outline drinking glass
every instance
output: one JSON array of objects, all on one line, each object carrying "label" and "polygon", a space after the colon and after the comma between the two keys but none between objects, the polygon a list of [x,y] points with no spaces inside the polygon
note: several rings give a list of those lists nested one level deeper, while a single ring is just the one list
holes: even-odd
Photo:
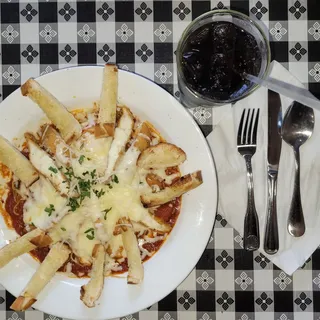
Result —
[{"label": "drinking glass", "polygon": [[184,31],[179,41],[176,53],[178,80],[178,84],[180,92],[180,100],[183,105],[188,108],[192,108],[200,106],[207,107],[213,107],[235,102],[247,96],[256,90],[260,86],[251,82],[241,94],[226,100],[221,100],[209,98],[198,92],[190,86],[183,72],[182,59],[183,50],[190,36],[194,35],[198,29],[204,25],[214,22],[231,22],[252,35],[256,41],[261,54],[261,65],[259,74],[257,76],[264,79],[268,74],[271,56],[270,51],[269,42],[263,28],[258,21],[254,21],[249,17],[239,12],[231,10],[214,10],[203,14],[190,23]]}]

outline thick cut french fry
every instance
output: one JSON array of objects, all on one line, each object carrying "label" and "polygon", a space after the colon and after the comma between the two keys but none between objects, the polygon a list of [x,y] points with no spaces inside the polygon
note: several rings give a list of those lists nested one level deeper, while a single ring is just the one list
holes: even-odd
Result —
[{"label": "thick cut french fry", "polygon": [[26,157],[18,150],[6,139],[0,135],[0,161],[5,165],[28,187],[39,178],[38,172],[32,165]]},{"label": "thick cut french fry", "polygon": [[87,284],[82,286],[80,293],[80,298],[84,303],[88,307],[94,307],[96,302],[99,298],[103,289],[104,281],[104,272],[105,254],[105,250],[103,244],[96,244],[93,250],[93,265],[91,273],[91,278]]},{"label": "thick cut french fry", "polygon": [[65,106],[54,97],[51,93],[41,86],[38,82],[33,79],[30,79],[22,85],[21,90],[23,96],[27,96],[40,106],[41,109],[45,112],[47,116],[58,129],[63,139],[68,143],[75,139],[79,138],[82,132],[82,127],[72,114],[67,110]]},{"label": "thick cut french fry", "polygon": [[155,169],[159,169],[177,166],[183,163],[186,159],[186,155],[184,151],[180,148],[172,144],[168,143],[160,143],[155,146],[150,147],[144,150],[140,155],[137,161],[137,166],[141,168],[148,169],[152,168]]},{"label": "thick cut french fry", "polygon": [[142,219],[140,222],[144,225],[153,230],[154,230],[165,233],[170,231],[171,230],[171,226],[170,225],[163,222],[159,223],[161,222],[157,221],[153,215],[149,213],[148,215],[143,215]]},{"label": "thick cut french fry", "polygon": [[38,229],[34,229],[28,233],[23,236],[18,238],[7,245],[0,249],[0,268],[4,267],[8,263],[13,259],[36,248],[38,246],[45,246],[50,244],[50,239],[42,230]]},{"label": "thick cut french fry", "polygon": [[112,124],[114,128],[116,118],[117,94],[118,90],[118,71],[117,66],[113,65],[105,65],[103,73],[103,81],[100,99],[98,120],[99,124]]},{"label": "thick cut french fry", "polygon": [[61,243],[57,243],[53,245],[45,259],[40,266],[27,285],[23,292],[13,303],[10,308],[16,311],[22,311],[27,309],[35,302],[38,295],[53,277],[58,269],[64,264],[70,255],[70,251],[69,247]]},{"label": "thick cut french fry", "polygon": [[171,185],[160,191],[156,193],[150,193],[141,195],[141,200],[143,204],[147,207],[151,207],[163,204],[168,202],[197,187],[202,184],[203,180],[202,179],[201,171],[197,171],[191,174],[188,174],[182,177],[177,181]]},{"label": "thick cut french fry", "polygon": [[139,149],[140,152],[142,152],[150,146],[150,144],[152,137],[151,133],[146,122],[143,122],[140,126],[138,130],[137,136],[134,143],[134,146]]},{"label": "thick cut french fry", "polygon": [[120,155],[124,152],[126,145],[129,140],[131,136],[134,124],[134,120],[131,112],[127,108],[123,108],[123,112],[121,117],[119,121],[118,127],[115,129],[115,133],[114,138],[111,145],[108,156],[108,163],[105,176],[108,178],[111,174],[114,169],[118,159]]},{"label": "thick cut french fry", "polygon": [[110,123],[106,124],[97,124],[93,127],[88,129],[87,131],[92,133],[94,134],[96,138],[110,137],[112,139],[113,135],[114,137],[115,128],[114,124]]},{"label": "thick cut french fry", "polygon": [[[62,156],[68,160],[70,157],[70,151],[68,147],[58,132],[54,129],[52,125],[47,125],[44,130],[40,141],[41,146],[52,156],[57,154],[58,149],[57,146],[61,147],[61,151],[59,148],[59,152],[60,150],[62,154],[61,156]],[[64,162],[67,163],[67,161]]]},{"label": "thick cut french fry", "polygon": [[30,240],[31,243],[37,247],[44,247],[48,246],[53,242],[50,236],[44,233],[40,234],[41,235],[36,236]]},{"label": "thick cut french fry", "polygon": [[116,171],[120,181],[123,183],[131,184],[133,179],[136,172],[136,163],[141,151],[145,150],[150,144],[151,138],[150,140],[151,134],[146,123],[142,123],[137,130],[137,134],[132,144],[121,159],[117,164],[115,170]]},{"label": "thick cut french fry", "polygon": [[144,277],[144,271],[140,255],[140,251],[137,238],[134,232],[132,227],[130,228],[124,228],[124,231],[122,233],[122,238],[128,261],[128,265],[129,269],[128,268],[127,284],[138,284],[142,282]]},{"label": "thick cut french fry", "polygon": [[34,142],[30,140],[27,141],[29,151],[29,155],[30,161],[37,170],[47,178],[61,195],[67,195],[68,191],[69,184],[68,184],[67,180],[63,174],[58,168],[53,159],[43,150]]}]

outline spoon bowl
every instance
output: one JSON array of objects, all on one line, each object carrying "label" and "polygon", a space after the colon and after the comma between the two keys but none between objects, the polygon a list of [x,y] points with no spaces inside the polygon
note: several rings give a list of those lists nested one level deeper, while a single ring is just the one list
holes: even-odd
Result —
[{"label": "spoon bowl", "polygon": [[293,102],[287,110],[283,119],[281,134],[284,141],[293,148],[295,159],[295,174],[293,194],[289,212],[288,222],[287,227],[290,234],[295,237],[301,237],[305,232],[305,225],[301,201],[300,184],[300,148],[311,136],[313,132],[315,119],[313,109],[297,102]]},{"label": "spoon bowl", "polygon": [[314,113],[313,109],[297,102],[294,102],[287,110],[285,114],[282,126],[281,132],[283,140],[287,143],[294,148],[298,148],[308,140],[311,136],[313,132],[314,126]]}]

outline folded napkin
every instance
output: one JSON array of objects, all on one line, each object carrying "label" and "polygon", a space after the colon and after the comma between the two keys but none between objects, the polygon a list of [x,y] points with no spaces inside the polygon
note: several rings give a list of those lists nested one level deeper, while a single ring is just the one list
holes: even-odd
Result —
[{"label": "folded napkin", "polygon": [[[268,93],[266,88],[260,88],[249,96],[233,105],[214,108],[212,116],[214,125],[213,131],[207,138],[214,157],[218,177],[219,193],[218,210],[235,229],[243,235],[244,216],[246,211],[247,193],[246,168],[244,158],[237,152],[236,136],[241,115],[244,108],[260,108],[260,118],[259,122],[256,154],[252,158],[253,166],[255,201],[257,213],[259,217],[261,246],[259,250],[280,268],[290,275],[307,260],[320,243],[320,117],[320,113],[315,110],[315,128],[312,136],[301,148],[301,194],[306,226],[305,235],[299,238],[293,238],[287,231],[287,219],[292,195],[294,175],[294,157],[292,149],[283,140],[279,167],[277,204],[278,212],[279,244],[279,250],[277,254],[271,256],[266,254],[263,249],[264,233],[267,209],[267,149],[268,133],[267,129],[268,101]],[[271,65],[272,70],[270,76],[297,86],[303,85],[295,78],[278,62],[274,61]],[[293,100],[281,96],[283,114]]]}]

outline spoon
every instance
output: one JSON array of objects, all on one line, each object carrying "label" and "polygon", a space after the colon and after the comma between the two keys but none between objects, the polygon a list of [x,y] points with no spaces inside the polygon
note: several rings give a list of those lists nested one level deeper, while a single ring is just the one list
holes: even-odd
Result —
[{"label": "spoon", "polygon": [[285,114],[282,126],[281,133],[283,140],[293,148],[295,159],[295,169],[294,186],[287,225],[288,231],[293,237],[301,237],[305,232],[305,225],[301,201],[300,186],[300,154],[299,149],[311,136],[313,132],[315,119],[313,109],[295,101],[290,105]]}]

